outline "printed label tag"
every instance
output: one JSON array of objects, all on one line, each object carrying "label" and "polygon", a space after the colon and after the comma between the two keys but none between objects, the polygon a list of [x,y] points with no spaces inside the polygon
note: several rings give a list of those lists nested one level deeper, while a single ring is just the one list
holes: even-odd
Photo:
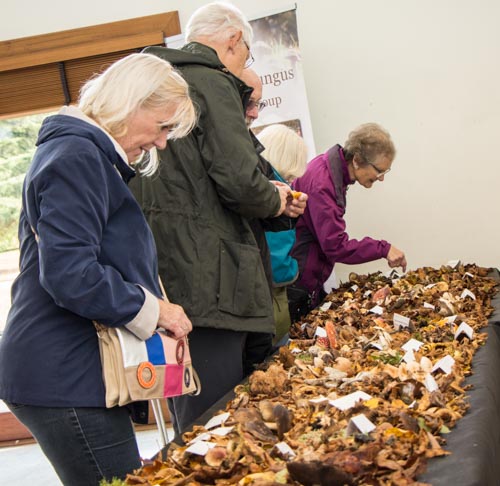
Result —
[{"label": "printed label tag", "polygon": [[332,304],[331,300],[330,302],[326,302],[322,305],[320,306],[320,310],[322,311],[326,311],[330,309]]},{"label": "printed label tag", "polygon": [[439,389],[438,385],[434,378],[431,374],[427,374],[425,377],[425,381],[424,383],[428,391],[431,392],[435,391]]},{"label": "printed label tag", "polygon": [[474,331],[472,327],[465,322],[462,322],[458,327],[454,335],[454,338],[457,339],[461,334],[465,334],[470,340],[472,340],[474,333]]},{"label": "printed label tag", "polygon": [[340,398],[334,400],[330,400],[330,404],[341,410],[347,410],[355,406],[358,401],[363,401],[367,400],[372,397],[366,393],[362,391],[357,391],[355,392]]},{"label": "printed label tag", "polygon": [[378,315],[382,315],[384,311],[384,310],[381,306],[377,305],[373,307],[369,310],[369,312],[374,313]]},{"label": "printed label tag", "polygon": [[410,350],[417,351],[424,343],[413,338],[410,339],[410,340],[405,343],[402,347],[402,349],[406,351]]},{"label": "printed label tag", "polygon": [[199,441],[190,445],[185,451],[194,454],[202,456],[205,456],[210,449],[214,447],[215,447],[216,444],[208,442],[203,441]]},{"label": "printed label tag", "polygon": [[361,432],[363,434],[367,434],[374,430],[377,427],[363,414],[359,414],[359,415],[352,417],[349,422],[347,429],[347,435],[351,435],[357,431]]},{"label": "printed label tag", "polygon": [[468,297],[474,300],[476,300],[476,297],[473,292],[472,292],[468,289],[464,289],[460,296],[461,299],[464,299]]},{"label": "printed label tag", "polygon": [[406,351],[402,359],[407,363],[411,363],[415,361],[415,358],[414,353],[412,349],[410,349]]},{"label": "printed label tag", "polygon": [[225,413],[220,414],[213,417],[205,424],[205,429],[209,430],[210,429],[215,427],[220,426],[229,418],[230,414],[229,412],[225,412]]},{"label": "printed label tag", "polygon": [[446,375],[450,374],[455,363],[455,360],[449,355],[447,355],[442,358],[433,366],[432,371],[433,372],[438,371],[436,370],[441,369]]},{"label": "printed label tag", "polygon": [[296,455],[292,448],[285,442],[280,442],[275,445],[275,446],[282,455],[288,456],[292,458],[296,456]]},{"label": "printed label tag", "polygon": [[327,337],[327,333],[325,329],[325,328],[319,326],[316,328],[315,335],[315,336],[322,337]]},{"label": "printed label tag", "polygon": [[394,313],[393,318],[393,324],[395,329],[398,330],[401,328],[408,328],[410,325],[410,318],[400,315],[401,314]]}]

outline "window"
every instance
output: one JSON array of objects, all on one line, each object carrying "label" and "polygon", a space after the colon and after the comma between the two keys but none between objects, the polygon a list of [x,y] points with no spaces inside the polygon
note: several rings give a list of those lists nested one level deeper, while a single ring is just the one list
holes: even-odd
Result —
[{"label": "window", "polygon": [[0,335],[4,327],[10,303],[10,287],[18,272],[18,263],[19,257],[17,232],[21,202],[22,184],[28,167],[35,149],[35,143],[41,123],[47,114],[43,114],[7,120],[0,120]]}]

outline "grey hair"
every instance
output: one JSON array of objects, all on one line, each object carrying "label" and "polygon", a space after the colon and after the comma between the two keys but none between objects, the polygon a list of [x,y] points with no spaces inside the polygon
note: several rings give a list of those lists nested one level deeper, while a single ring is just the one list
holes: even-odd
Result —
[{"label": "grey hair", "polygon": [[355,155],[359,156],[361,164],[366,164],[375,160],[378,156],[382,155],[388,157],[392,162],[396,153],[395,147],[390,135],[386,130],[376,123],[367,123],[359,126],[349,133],[348,138],[344,145],[344,150],[348,160],[352,159]]},{"label": "grey hair", "polygon": [[241,11],[232,4],[224,2],[212,2],[197,9],[191,16],[185,28],[186,35],[185,36],[187,42],[196,41],[203,37],[207,37],[214,40],[223,41],[229,38],[241,30],[243,39],[250,47],[253,37],[253,31],[251,26]]},{"label": "grey hair", "polygon": [[[188,135],[196,123],[196,112],[190,97],[187,83],[169,62],[151,54],[137,53],[126,56],[110,65],[107,69],[90,80],[81,88],[78,106],[84,113],[95,121],[114,138],[121,137],[127,133],[129,119],[138,109],[175,108],[174,115],[168,120],[163,123],[172,127],[166,139],[176,139]],[[152,149],[141,169],[142,174],[151,175],[156,171],[158,164],[156,149]]]},{"label": "grey hair", "polygon": [[278,172],[286,181],[290,182],[296,178],[302,176],[305,171],[307,162],[307,147],[302,137],[293,130],[282,124],[274,124],[263,129],[257,136],[260,141],[265,147],[262,156],[269,161]]}]

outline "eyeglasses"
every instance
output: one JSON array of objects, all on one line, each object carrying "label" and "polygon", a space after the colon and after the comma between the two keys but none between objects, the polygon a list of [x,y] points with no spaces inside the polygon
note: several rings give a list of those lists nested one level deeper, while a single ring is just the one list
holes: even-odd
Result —
[{"label": "eyeglasses", "polygon": [[377,179],[380,179],[388,173],[391,169],[391,167],[385,170],[382,170],[377,167],[372,163],[368,161],[367,162],[368,164],[374,168],[378,175],[377,174]]},{"label": "eyeglasses", "polygon": [[259,112],[263,110],[266,106],[266,104],[264,101],[260,100],[254,100],[250,99],[247,104],[247,110],[252,110],[256,107],[257,107]]},{"label": "eyeglasses", "polygon": [[254,58],[252,54],[249,46],[245,40],[243,39],[242,39],[244,44],[246,47],[248,51],[248,55],[244,66],[245,69],[251,66],[254,62]]}]

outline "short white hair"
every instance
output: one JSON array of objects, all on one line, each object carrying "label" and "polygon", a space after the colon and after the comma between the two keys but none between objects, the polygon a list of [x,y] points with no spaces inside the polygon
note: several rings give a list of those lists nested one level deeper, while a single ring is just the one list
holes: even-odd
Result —
[{"label": "short white hair", "polygon": [[[196,124],[196,113],[190,97],[187,83],[168,61],[152,54],[136,53],[127,56],[110,65],[107,69],[85,83],[81,89],[78,106],[84,113],[95,121],[114,138],[127,134],[129,117],[140,108],[151,109],[162,107],[175,108],[174,116],[164,122],[173,127],[166,138],[174,139],[186,136]],[[148,175],[154,173],[158,166],[158,157],[155,149],[153,149],[142,166],[141,173]]]},{"label": "short white hair", "polygon": [[233,36],[236,32],[241,31],[243,39],[250,47],[253,37],[253,31],[251,26],[241,11],[232,4],[225,2],[212,2],[197,9],[191,16],[185,28],[185,37],[187,42],[196,41],[203,37],[207,37],[214,40],[222,41]]},{"label": "short white hair", "polygon": [[264,145],[265,149],[262,153],[262,156],[271,163],[271,164],[286,181],[290,182],[296,178],[302,176],[305,171],[307,162],[307,147],[302,137],[293,130],[282,124],[267,125],[257,136],[260,142]]}]

